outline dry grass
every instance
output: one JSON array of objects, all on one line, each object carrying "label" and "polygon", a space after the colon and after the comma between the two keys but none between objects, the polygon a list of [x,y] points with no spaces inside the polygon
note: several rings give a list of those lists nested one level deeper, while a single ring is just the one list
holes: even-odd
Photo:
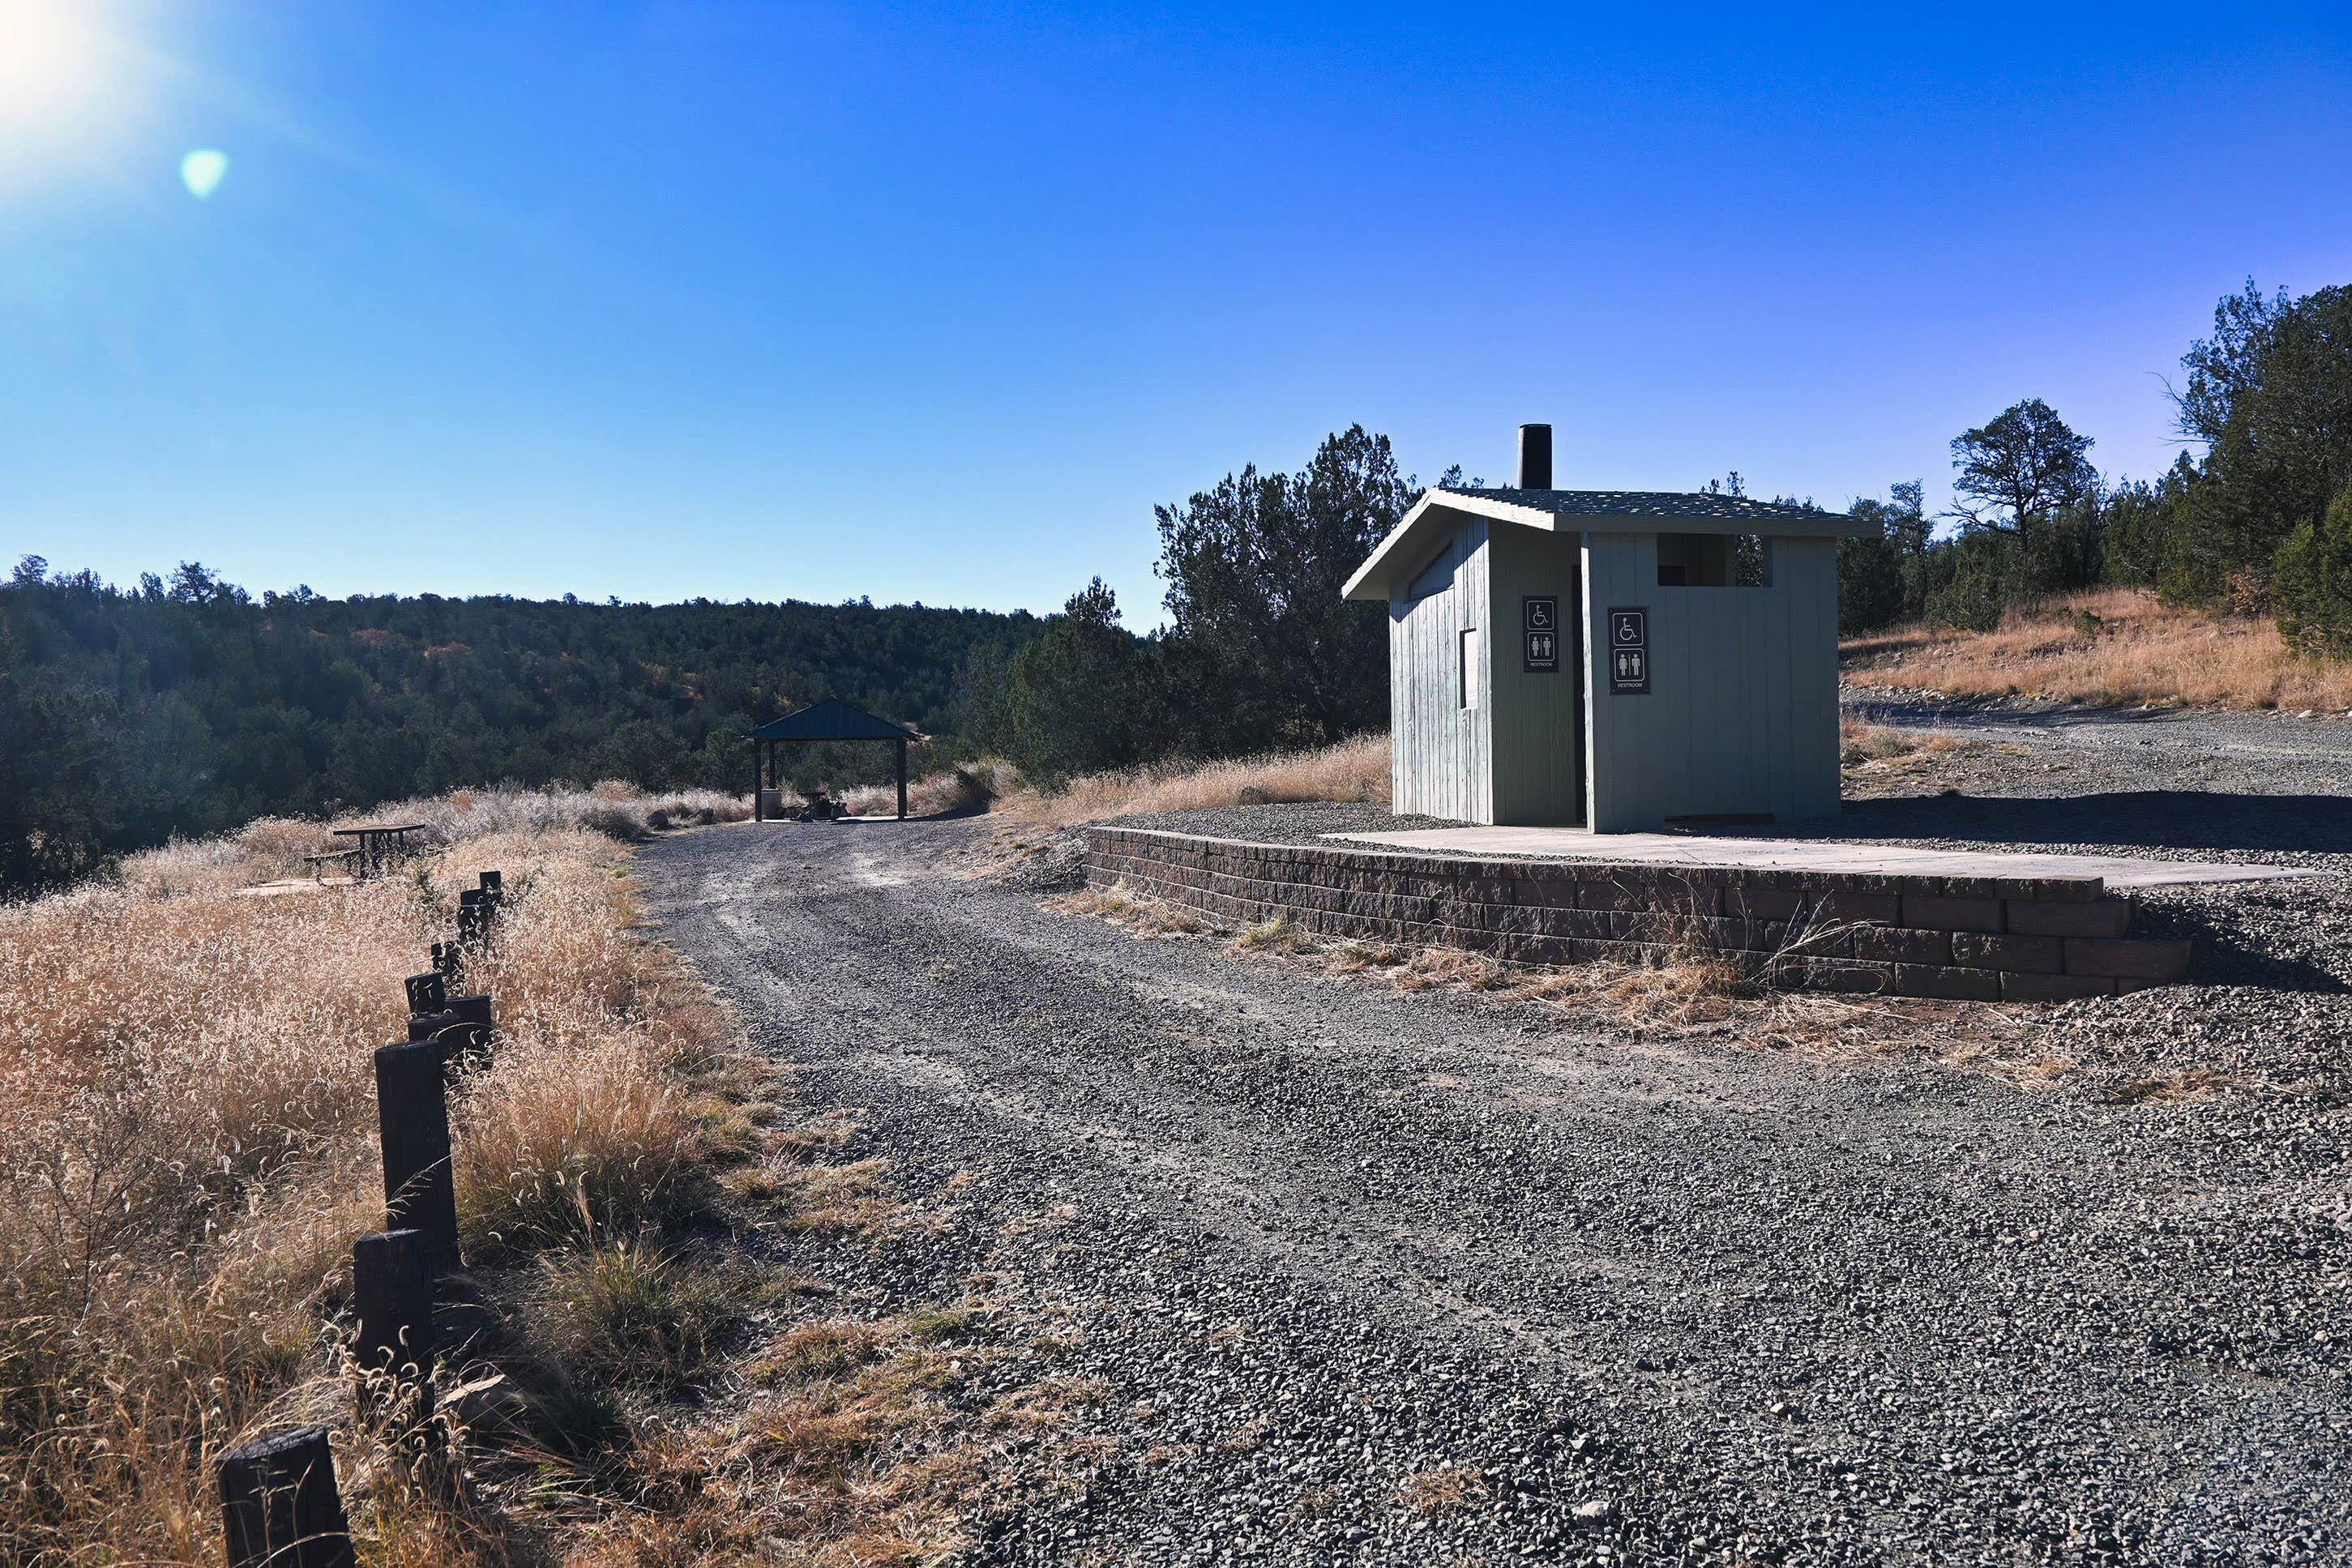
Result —
[{"label": "dry grass", "polygon": [[594,1241],[582,1248],[560,1249],[541,1258],[530,1312],[535,1343],[572,1369],[618,1384],[672,1387],[684,1383],[709,1360],[726,1333],[740,1323],[754,1294],[732,1270],[695,1266],[652,1240]]},{"label": "dry grass", "polygon": [[1059,793],[1045,794],[1025,787],[1004,793],[996,810],[1016,819],[1049,827],[1066,827],[1119,817],[1257,803],[1315,801],[1388,801],[1391,783],[1389,737],[1365,735],[1323,748],[1202,764],[1176,762],[1076,779]]},{"label": "dry grass", "polygon": [[502,836],[588,831],[622,843],[650,837],[657,813],[673,825],[745,821],[751,816],[751,798],[707,790],[653,792],[609,779],[588,789],[532,789],[512,784],[456,790],[445,796],[395,802],[324,821],[260,818],[236,832],[203,841],[180,840],[125,857],[117,873],[121,885],[155,899],[224,891],[258,882],[306,874],[301,857],[350,848],[352,840],[335,838],[331,829],[368,821],[422,823],[415,841],[429,851]]},{"label": "dry grass", "polygon": [[1992,632],[1978,634],[1911,626],[1847,642],[1843,648],[1844,680],[1862,686],[1927,687],[1969,698],[2026,696],[2091,705],[2189,705],[2234,708],[2343,711],[2352,707],[2352,664],[2319,662],[2291,651],[2270,621],[2168,607],[2144,591],[2106,590],[2059,599],[2034,614],[2013,614]]},{"label": "dry grass", "polygon": [[1841,763],[1849,767],[1876,762],[1896,762],[1967,749],[1975,744],[1958,737],[1944,735],[1926,735],[1874,724],[1847,713],[1840,717]]},{"label": "dry grass", "polygon": [[677,1086],[679,1070],[718,1040],[719,1022],[626,927],[630,914],[609,838],[572,827],[507,828],[457,840],[396,875],[359,886],[265,900],[236,896],[237,884],[274,871],[315,829],[265,821],[228,839],[142,856],[121,881],[0,910],[0,1284],[1,1450],[0,1559],[68,1562],[102,1548],[131,1560],[199,1563],[213,1550],[208,1458],[261,1421],[333,1401],[318,1324],[344,1291],[351,1237],[382,1223],[373,1156],[372,1046],[404,1036],[401,977],[420,968],[426,943],[450,930],[457,889],[488,866],[507,873],[510,917],[473,978],[498,999],[504,1039],[499,1066],[458,1103],[458,1176],[471,1249],[485,1256],[538,1216],[526,1200],[555,1191],[618,1211],[640,1211],[697,1150],[697,1125]]},{"label": "dry grass", "polygon": [[1433,1468],[1412,1474],[1402,1485],[1402,1500],[1412,1511],[1427,1518],[1460,1512],[1491,1497],[1493,1489],[1483,1471],[1472,1465],[1455,1464]]},{"label": "dry grass", "polygon": [[[955,1541],[979,1467],[970,1418],[891,1357],[755,1410],[716,1405],[677,1419],[644,1402],[689,1381],[723,1382],[726,1347],[745,1315],[792,1301],[806,1282],[784,1268],[717,1262],[665,1237],[681,1218],[734,1226],[871,1234],[890,1216],[874,1161],[831,1165],[855,1122],[801,1115],[776,1072],[730,1055],[731,1029],[675,954],[637,936],[631,882],[599,805],[635,820],[645,797],[611,785],[535,801],[506,790],[400,809],[435,824],[446,845],[378,882],[256,898],[236,891],[317,841],[317,824],[262,821],[230,838],[140,856],[120,880],[0,910],[0,1563],[210,1564],[218,1561],[213,1457],[260,1427],[296,1417],[330,1423],[363,1562],[389,1565],[760,1561],[928,1562]],[[492,1068],[467,1080],[452,1104],[463,1244],[493,1310],[510,1321],[509,1364],[452,1374],[512,1396],[478,1433],[436,1417],[473,1482],[423,1482],[415,1425],[354,1417],[350,1375],[324,1329],[348,1296],[351,1239],[381,1225],[370,1049],[405,1032],[401,980],[452,927],[457,890],[496,866],[509,892],[497,942],[468,975],[496,999],[502,1033]],[[892,1344],[919,1361],[952,1333],[940,1316],[908,1318]],[[803,1475],[823,1477],[821,1511],[793,1500]],[[719,1177],[768,1172],[735,1197]]]},{"label": "dry grass", "polygon": [[1274,959],[1337,977],[1350,977],[1405,993],[1439,992],[1480,997],[1502,1004],[1545,1004],[1576,1019],[1647,1030],[1732,1034],[1755,1047],[1839,1057],[1909,1052],[2033,1082],[2053,1077],[2064,1068],[2032,1049],[2003,1009],[1979,1005],[1809,992],[1787,988],[1783,970],[1831,947],[1847,926],[1820,923],[1794,929],[1773,953],[1733,951],[1712,945],[1694,925],[1681,937],[1652,944],[1643,960],[1609,959],[1559,965],[1505,962],[1465,948],[1322,937],[1282,918],[1232,928],[1191,909],[1124,886],[1086,889],[1044,902],[1055,913],[1106,919],[1145,936],[1214,940],[1237,955]]},{"label": "dry grass", "polygon": [[[934,816],[984,807],[1001,796],[1020,789],[1019,774],[1010,764],[992,759],[957,767],[909,781],[908,805],[910,816]],[[898,804],[895,782],[859,786],[844,793],[843,801],[853,815],[895,815]]]},{"label": "dry grass", "polygon": [[1089,887],[1047,900],[1043,906],[1053,913],[1104,918],[1144,937],[1177,937],[1201,935],[1220,929],[1207,916],[1186,906],[1132,893],[1122,888],[1098,889]]}]

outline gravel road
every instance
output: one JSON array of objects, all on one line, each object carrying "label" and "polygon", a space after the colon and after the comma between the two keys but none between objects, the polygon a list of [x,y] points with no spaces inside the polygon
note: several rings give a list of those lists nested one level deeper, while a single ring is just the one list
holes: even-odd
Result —
[{"label": "gravel road", "polygon": [[1100,1384],[1080,1423],[1116,1442],[1044,1460],[986,1521],[972,1561],[1012,1563],[2338,1563],[2352,1559],[2352,1326],[2344,1100],[2290,1082],[2179,1101],[2130,1101],[2068,1078],[2043,1086],[1903,1060],[1823,1064],[1720,1036],[1665,1039],[1534,1007],[1385,988],[1042,910],[1035,889],[954,874],[982,821],[712,828],[663,840],[640,856],[657,919],[739,1007],[758,1043],[802,1067],[808,1099],[867,1111],[857,1153],[887,1158],[897,1190],[931,1216],[874,1253],[866,1288],[915,1300],[991,1280],[998,1385],[1052,1376]]}]

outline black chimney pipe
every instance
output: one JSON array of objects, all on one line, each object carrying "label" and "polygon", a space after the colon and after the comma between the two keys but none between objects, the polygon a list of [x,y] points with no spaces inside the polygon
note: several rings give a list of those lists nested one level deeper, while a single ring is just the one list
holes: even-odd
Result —
[{"label": "black chimney pipe", "polygon": [[1524,489],[1548,490],[1552,487],[1552,427],[1548,423],[1528,423],[1518,426],[1518,487]]}]

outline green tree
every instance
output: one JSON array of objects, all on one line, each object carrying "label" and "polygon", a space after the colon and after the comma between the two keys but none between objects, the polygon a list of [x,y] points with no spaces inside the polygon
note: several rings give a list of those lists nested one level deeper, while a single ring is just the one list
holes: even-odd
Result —
[{"label": "green tree", "polygon": [[2182,514],[2168,541],[2161,580],[2168,591],[2191,599],[2231,597],[2247,606],[2263,602],[2274,558],[2288,538],[2322,521],[2323,513],[2352,480],[2352,287],[2332,287],[2293,299],[2283,290],[2267,299],[2250,279],[2244,290],[2218,303],[2211,337],[2197,340],[2181,361],[2188,376],[2176,399],[2180,432],[2206,447],[2193,484],[2185,487]]},{"label": "green tree", "polygon": [[1924,612],[1926,593],[1924,561],[1929,547],[1930,524],[1923,513],[1923,484],[1913,480],[1891,486],[1889,500],[1858,497],[1848,509],[1851,516],[1875,526],[1873,534],[1841,540],[1838,552],[1840,634],[1854,635],[1919,617]]},{"label": "green tree", "polygon": [[1401,520],[1417,492],[1399,472],[1389,441],[1357,425],[1328,437],[1301,473],[1261,475],[1252,465],[1181,505],[1155,508],[1162,548],[1157,570],[1167,585],[1164,602],[1171,622],[1167,651],[1188,746],[1205,754],[1225,754],[1276,745],[1315,745],[1386,726],[1387,717],[1387,627],[1377,607],[1345,602],[1340,590],[1354,570]]},{"label": "green tree", "polygon": [[1966,528],[2023,536],[2038,519],[2096,497],[2100,476],[2086,457],[2093,439],[2078,434],[2042,400],[2036,398],[2015,403],[1984,426],[1967,431],[1951,442],[1957,513]]},{"label": "green tree", "polygon": [[1001,699],[1007,752],[1031,779],[1051,789],[1076,775],[1125,766],[1141,760],[1152,745],[1154,708],[1149,649],[1122,628],[1115,594],[1097,576],[1013,657]]},{"label": "green tree", "polygon": [[2276,555],[2273,593],[2280,630],[2291,643],[2309,653],[2341,657],[2352,655],[2352,486],[2340,493],[2317,522],[2302,525],[2283,545]]}]

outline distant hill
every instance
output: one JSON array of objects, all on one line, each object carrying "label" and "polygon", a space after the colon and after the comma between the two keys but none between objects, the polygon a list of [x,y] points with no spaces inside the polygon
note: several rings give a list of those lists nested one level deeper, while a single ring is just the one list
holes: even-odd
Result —
[{"label": "distant hill", "polygon": [[[835,695],[940,737],[938,758],[956,753],[959,674],[976,650],[992,646],[1008,657],[1040,628],[1034,616],[910,605],[694,602],[661,606],[433,596],[325,599],[305,591],[255,598],[196,565],[126,591],[29,558],[0,591],[0,886],[25,886],[82,875],[106,853],[232,828],[259,814],[309,814],[485,782],[625,778],[651,787],[749,788],[748,727],[807,701]],[[884,766],[880,758],[810,758],[808,769],[836,779]]]}]

